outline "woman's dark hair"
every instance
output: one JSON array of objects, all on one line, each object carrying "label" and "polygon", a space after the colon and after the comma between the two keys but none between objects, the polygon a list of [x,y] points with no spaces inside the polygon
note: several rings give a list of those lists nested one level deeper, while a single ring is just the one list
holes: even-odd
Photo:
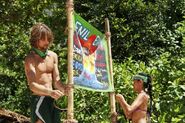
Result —
[{"label": "woman's dark hair", "polygon": [[147,89],[147,92],[150,97],[150,105],[149,112],[148,112],[151,117],[152,109],[152,78],[149,74],[143,73],[141,73],[137,74],[145,77],[147,77],[147,81],[142,83],[144,83],[144,88]]},{"label": "woman's dark hair", "polygon": [[137,75],[140,75],[146,77],[147,77],[147,81],[145,82],[144,83],[144,88],[146,88],[149,94],[149,90],[150,92],[152,88],[152,79],[150,75],[145,73],[140,73]]}]

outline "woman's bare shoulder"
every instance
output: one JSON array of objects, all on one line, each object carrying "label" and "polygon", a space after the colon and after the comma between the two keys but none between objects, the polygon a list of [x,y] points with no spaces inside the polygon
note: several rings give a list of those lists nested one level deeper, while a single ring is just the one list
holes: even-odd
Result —
[{"label": "woman's bare shoulder", "polygon": [[149,99],[149,95],[145,92],[142,92],[141,94],[140,92],[138,96],[143,99],[148,100]]}]

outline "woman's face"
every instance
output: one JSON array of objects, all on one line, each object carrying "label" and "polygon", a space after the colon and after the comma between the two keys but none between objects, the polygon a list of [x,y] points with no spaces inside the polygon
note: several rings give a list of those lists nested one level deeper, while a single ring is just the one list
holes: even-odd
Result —
[{"label": "woman's face", "polygon": [[143,81],[141,80],[134,80],[134,91],[138,92],[142,91],[143,85]]}]

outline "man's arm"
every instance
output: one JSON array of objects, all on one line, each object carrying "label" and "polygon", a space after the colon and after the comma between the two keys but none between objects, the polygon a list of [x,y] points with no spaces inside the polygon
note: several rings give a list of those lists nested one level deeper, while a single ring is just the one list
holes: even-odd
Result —
[{"label": "man's arm", "polygon": [[58,68],[58,57],[56,53],[54,53],[54,68],[53,73],[54,87],[55,88],[61,91],[62,91],[66,96],[68,92],[67,91],[67,86],[61,83],[60,78],[60,76]]}]

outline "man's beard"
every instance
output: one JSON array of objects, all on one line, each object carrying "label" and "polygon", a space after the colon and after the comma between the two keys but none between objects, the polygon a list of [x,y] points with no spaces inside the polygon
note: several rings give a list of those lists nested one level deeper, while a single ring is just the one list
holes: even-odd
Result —
[{"label": "man's beard", "polygon": [[40,50],[45,51],[48,49],[48,45],[44,45],[46,46],[40,47]]}]

